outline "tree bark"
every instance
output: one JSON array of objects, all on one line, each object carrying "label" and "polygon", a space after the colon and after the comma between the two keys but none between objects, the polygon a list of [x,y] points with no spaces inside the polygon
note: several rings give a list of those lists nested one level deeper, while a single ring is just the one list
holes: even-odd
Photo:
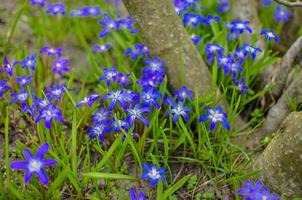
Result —
[{"label": "tree bark", "polygon": [[282,124],[276,135],[260,157],[256,161],[254,165],[255,169],[260,169],[260,179],[264,181],[266,185],[272,189],[280,194],[283,194],[290,198],[298,197],[302,197],[302,131],[302,127],[301,123],[302,119],[302,112],[297,112],[290,114],[287,118]]},{"label": "tree bark", "polygon": [[194,92],[197,86],[200,95],[203,96],[210,92],[212,83],[209,71],[203,60],[186,31],[180,19],[177,17],[172,0],[123,0],[126,7],[138,26],[140,33],[145,43],[152,55],[160,57],[165,63],[169,81],[174,88],[180,88],[183,83]]}]

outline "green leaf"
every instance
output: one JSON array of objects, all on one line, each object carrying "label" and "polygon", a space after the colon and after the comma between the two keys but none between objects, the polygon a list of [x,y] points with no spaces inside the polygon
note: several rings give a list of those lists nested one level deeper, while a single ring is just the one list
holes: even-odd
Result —
[{"label": "green leaf", "polygon": [[172,186],[170,187],[164,192],[163,199],[166,199],[180,188],[189,180],[190,176],[185,176],[177,182]]},{"label": "green leaf", "polygon": [[90,177],[90,178],[105,179],[122,180],[128,180],[137,181],[137,177],[132,176],[128,175],[112,173],[101,173],[95,172],[91,172],[89,173],[83,173],[83,176]]}]

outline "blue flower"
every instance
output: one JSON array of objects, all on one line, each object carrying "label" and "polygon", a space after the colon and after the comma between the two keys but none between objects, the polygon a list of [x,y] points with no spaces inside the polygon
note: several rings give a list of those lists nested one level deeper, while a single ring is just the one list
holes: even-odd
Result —
[{"label": "blue flower", "polygon": [[184,101],[180,101],[177,105],[172,99],[168,98],[167,100],[168,104],[172,106],[172,108],[171,109],[167,111],[167,115],[172,114],[173,116],[173,118],[172,119],[174,123],[178,121],[179,116],[182,116],[185,122],[186,120],[186,123],[189,119],[189,115],[186,113],[192,110],[188,107],[184,107]]},{"label": "blue flower", "polygon": [[28,68],[32,70],[35,70],[36,66],[37,58],[36,54],[32,54],[34,55],[28,56],[22,61],[21,62],[22,68]]},{"label": "blue flower", "polygon": [[38,109],[39,109],[47,107],[50,103],[51,102],[47,99],[49,98],[41,99],[39,98],[34,95],[33,96],[33,100],[34,98],[33,105]]},{"label": "blue flower", "polygon": [[10,87],[6,85],[8,81],[9,80],[3,80],[1,81],[0,82],[0,98],[2,98],[5,91],[11,90],[11,88]]},{"label": "blue flower", "polygon": [[53,62],[52,67],[52,72],[57,73],[62,76],[63,75],[68,72],[70,71],[69,63],[70,65],[70,63],[68,59],[63,58],[59,58]]},{"label": "blue flower", "polygon": [[92,47],[92,51],[98,52],[102,53],[107,51],[112,47],[108,44],[104,44],[104,45],[99,46],[101,45],[96,45]]},{"label": "blue flower", "polygon": [[143,88],[142,93],[142,106],[150,108],[150,106],[151,104],[154,108],[159,109],[160,107],[159,103],[158,103],[157,99],[162,99],[162,94],[158,91],[152,88]]},{"label": "blue flower", "polygon": [[186,13],[185,15],[184,13],[183,20],[183,24],[186,26],[193,27],[197,27],[200,22],[201,24],[202,18],[202,16],[198,14],[190,13]]},{"label": "blue flower", "polygon": [[64,4],[60,3],[56,3],[54,4],[50,4],[47,9],[46,12],[47,14],[51,14],[56,15],[60,14],[64,15],[66,11],[66,8]]},{"label": "blue flower", "polygon": [[30,107],[31,106],[26,105],[26,103],[22,103],[21,105],[22,113],[29,113],[32,118],[35,116],[36,112],[36,110],[34,106]]},{"label": "blue flower", "polygon": [[31,0],[31,4],[34,6],[35,5],[37,5],[41,7],[44,7],[48,0]]},{"label": "blue flower", "polygon": [[143,69],[142,72],[146,74],[151,73],[158,73],[160,75],[164,75],[165,73],[163,66],[164,68],[164,62],[157,57],[152,58],[154,59],[146,58],[144,61],[146,65]]},{"label": "blue flower", "polygon": [[1,69],[0,67],[0,72],[5,70],[9,76],[12,76],[13,72],[13,67],[18,64],[20,63],[16,61],[17,62],[11,63],[9,62],[6,56],[5,56],[3,61],[4,65]]},{"label": "blue flower", "polygon": [[82,100],[79,102],[78,102],[76,106],[78,107],[82,107],[82,105],[86,105],[90,107],[97,101],[100,96],[101,95],[96,94],[92,94],[92,95],[86,97]]},{"label": "blue flower", "polygon": [[85,7],[79,8],[75,10],[73,10],[70,14],[70,16],[76,16],[85,17],[90,16],[97,17],[101,15],[101,11],[99,7],[97,6],[93,7],[95,6],[89,6]]},{"label": "blue flower", "polygon": [[224,50],[224,48],[219,45],[215,43],[208,43],[205,48],[205,54],[207,55],[208,63],[209,64],[211,64],[213,61],[215,57],[215,56],[222,55],[222,54]]},{"label": "blue flower", "polygon": [[284,8],[280,6],[277,6],[274,14],[274,17],[277,23],[284,22],[282,23],[287,23],[289,21],[289,17],[293,16],[292,15],[289,11]]},{"label": "blue flower", "polygon": [[127,132],[129,128],[129,125],[127,121],[121,119],[117,119],[115,116],[113,119],[112,128],[114,132],[119,133],[121,132],[121,129],[125,130]]},{"label": "blue flower", "polygon": [[96,125],[95,125],[91,127],[87,130],[89,130],[89,138],[92,139],[96,137],[97,136],[99,140],[103,142],[105,139],[104,135],[105,133],[109,133],[111,130],[111,128],[106,126],[105,124],[101,123]]},{"label": "blue flower", "polygon": [[92,121],[96,124],[102,124],[100,123],[107,125],[111,123],[111,118],[112,112],[107,110],[106,108],[101,108],[100,110],[95,112],[92,118]]},{"label": "blue flower", "polygon": [[203,122],[209,119],[210,119],[211,123],[210,126],[210,130],[211,132],[215,129],[217,122],[221,122],[229,132],[230,128],[230,125],[228,121],[227,120],[227,116],[225,112],[224,114],[222,107],[219,106],[214,109],[216,110],[214,110],[209,107],[205,107],[205,111],[206,110],[210,113],[204,115],[199,118],[199,122]]},{"label": "blue flower", "polygon": [[255,59],[257,55],[257,52],[262,52],[262,50],[260,48],[254,47],[248,44],[244,44],[243,46],[239,47],[239,51],[244,51],[246,55],[247,54],[250,54],[253,60],[254,59]]},{"label": "blue flower", "polygon": [[108,14],[104,14],[103,17],[104,17],[104,21],[101,21],[101,20],[98,22],[103,28],[102,32],[99,33],[99,37],[103,38],[104,37],[113,30],[115,30],[119,28],[119,24],[118,21],[114,20],[112,20]]},{"label": "blue flower", "polygon": [[27,92],[25,90],[21,89],[18,95],[18,93],[12,93],[11,96],[12,98],[9,104],[11,105],[16,102],[18,101],[22,104],[24,104],[28,98],[29,96]]},{"label": "blue flower", "polygon": [[133,60],[135,60],[144,56],[150,56],[150,53],[147,48],[144,44],[135,44],[133,49],[131,48],[127,48],[125,52],[125,55],[128,56],[130,55],[130,59]]},{"label": "blue flower", "polygon": [[127,100],[125,98],[125,91],[121,90],[116,90],[118,91],[111,91],[106,95],[102,98],[102,101],[104,101],[108,99],[110,99],[109,110],[113,110],[116,104],[118,104],[124,109],[128,108],[127,107]]},{"label": "blue flower", "polygon": [[22,161],[15,161],[10,163],[10,168],[14,170],[26,170],[24,178],[24,184],[28,184],[33,175],[36,174],[38,178],[43,185],[47,185],[49,181],[49,180],[46,173],[43,168],[49,166],[53,166],[57,164],[57,161],[53,159],[44,159],[44,157],[47,153],[49,148],[49,144],[48,143],[44,143],[39,147],[35,156],[32,156],[31,152],[27,149],[24,150],[23,153],[26,160]]},{"label": "blue flower", "polygon": [[113,67],[109,68],[111,69],[103,68],[104,75],[99,78],[100,81],[106,80],[106,85],[109,87],[111,83],[111,81],[116,81],[117,73],[116,67],[115,66]]},{"label": "blue flower", "polygon": [[118,72],[117,75],[117,83],[123,87],[126,88],[131,82],[129,78],[129,76],[132,74],[127,74],[120,72]]},{"label": "blue flower", "polygon": [[201,37],[194,34],[192,36],[191,34],[191,39],[196,46],[202,39]]},{"label": "blue flower", "polygon": [[234,84],[235,84],[236,88],[237,86],[241,92],[241,94],[244,94],[247,89],[248,91],[249,87],[248,86],[244,84],[245,80],[244,78],[240,78],[242,79],[239,81],[236,80]]},{"label": "blue flower", "polygon": [[186,86],[182,86],[181,90],[174,90],[175,98],[180,100],[183,101],[186,99],[191,100],[189,101],[193,101],[193,91],[188,89],[187,88]]},{"label": "blue flower", "polygon": [[43,53],[47,53],[47,54],[52,56],[56,56],[60,57],[63,51],[63,48],[53,48],[46,46],[45,46],[41,48],[40,52],[41,54]]},{"label": "blue flower", "polygon": [[28,76],[24,76],[16,77],[16,78],[15,82],[20,84],[22,88],[27,87],[25,86],[32,83],[32,75]]},{"label": "blue flower", "polygon": [[159,86],[163,81],[164,80],[164,76],[157,73],[143,73],[142,77],[136,82],[141,85],[144,88],[155,88]]},{"label": "blue flower", "polygon": [[237,20],[239,21],[232,21],[230,24],[230,29],[231,33],[240,34],[244,33],[244,31],[246,31],[250,33],[252,33],[252,29],[248,26],[250,23],[249,21],[243,21]]},{"label": "blue flower", "polygon": [[229,0],[218,0],[219,5],[217,9],[218,12],[220,12],[224,13],[229,11],[230,9],[230,5]]},{"label": "blue flower", "polygon": [[49,100],[57,99],[60,100],[65,91],[65,84],[59,85],[55,85],[57,84],[53,85],[53,87],[51,88],[46,89],[46,95]]},{"label": "blue flower", "polygon": [[244,196],[244,200],[264,200],[262,199],[269,200],[276,200],[281,199],[279,195],[272,193],[270,193],[270,191],[264,187],[263,183],[261,182],[260,181],[255,184],[249,181],[246,181],[243,187],[238,189],[237,193],[242,196]]},{"label": "blue flower", "polygon": [[139,191],[138,195],[136,195],[136,192],[134,188],[133,187],[131,188],[130,189],[129,193],[131,200],[146,200],[145,195],[143,191]]},{"label": "blue flower", "polygon": [[143,116],[143,113],[150,112],[151,112],[150,108],[144,107],[140,108],[140,105],[137,104],[132,108],[127,109],[128,114],[126,118],[127,121],[131,127],[133,126],[136,119],[137,119],[143,122],[146,127],[150,126],[149,125],[149,123],[148,119]]},{"label": "blue flower", "polygon": [[217,67],[220,67],[224,68],[231,64],[233,61],[233,59],[231,55],[227,56],[223,55],[219,55],[216,57],[217,61]]},{"label": "blue flower", "polygon": [[153,165],[152,164],[150,168],[146,163],[143,163],[142,166],[144,173],[142,175],[142,180],[150,180],[150,184],[151,186],[155,186],[157,185],[159,180],[163,180],[162,181],[164,184],[166,181],[166,177],[165,179],[164,175],[166,172],[166,170],[162,168],[157,168],[157,166]]},{"label": "blue flower", "polygon": [[266,40],[269,41],[274,40],[276,44],[279,40],[279,38],[273,31],[263,30],[262,30],[260,34],[263,35],[267,36],[266,37]]},{"label": "blue flower", "polygon": [[241,73],[242,71],[243,70],[240,62],[237,62],[233,59],[232,58],[226,66],[225,64],[223,69],[224,73],[225,74],[232,73],[232,77],[233,79],[237,78],[238,72]]},{"label": "blue flower", "polygon": [[221,21],[219,20],[221,19],[217,16],[209,15],[206,17],[201,18],[201,21],[200,21],[202,24],[210,26],[212,21],[217,22]]},{"label": "blue flower", "polygon": [[64,123],[61,110],[57,108],[56,107],[54,104],[49,104],[49,105],[43,108],[39,111],[39,115],[38,116],[35,120],[35,122],[36,124],[43,119],[44,119],[44,124],[47,129],[50,129],[52,126],[52,119],[55,119],[61,123]]},{"label": "blue flower", "polygon": [[188,4],[185,3],[184,0],[174,0],[174,4],[175,10],[178,16],[184,11],[187,9],[188,5]]}]

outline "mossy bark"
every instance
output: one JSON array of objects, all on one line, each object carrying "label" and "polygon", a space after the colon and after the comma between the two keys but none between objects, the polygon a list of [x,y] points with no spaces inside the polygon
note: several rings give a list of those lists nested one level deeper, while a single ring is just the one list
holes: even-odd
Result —
[{"label": "mossy bark", "polygon": [[140,31],[140,34],[152,55],[160,57],[165,62],[169,83],[175,88],[180,88],[183,83],[189,88],[193,90],[197,87],[200,95],[202,96],[206,94],[210,91],[212,83],[208,69],[185,29],[180,19],[178,18],[174,9],[173,0],[123,0],[124,3],[130,14],[134,19]]},{"label": "mossy bark", "polygon": [[295,112],[290,114],[282,124],[276,135],[260,157],[256,160],[255,164],[255,168],[260,169],[260,177],[266,184],[269,187],[280,194],[283,194],[290,198],[298,197],[302,197],[302,129],[302,112]]}]

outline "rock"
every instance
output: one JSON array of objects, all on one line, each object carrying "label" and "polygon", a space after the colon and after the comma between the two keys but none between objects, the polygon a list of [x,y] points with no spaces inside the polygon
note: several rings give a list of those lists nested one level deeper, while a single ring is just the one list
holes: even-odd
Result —
[{"label": "rock", "polygon": [[284,195],[290,198],[298,197],[302,197],[302,129],[302,112],[294,112],[289,115],[282,124],[280,128],[275,135],[276,135],[260,157],[256,161],[254,165],[255,169],[260,169],[260,179],[269,187],[276,192]]}]

